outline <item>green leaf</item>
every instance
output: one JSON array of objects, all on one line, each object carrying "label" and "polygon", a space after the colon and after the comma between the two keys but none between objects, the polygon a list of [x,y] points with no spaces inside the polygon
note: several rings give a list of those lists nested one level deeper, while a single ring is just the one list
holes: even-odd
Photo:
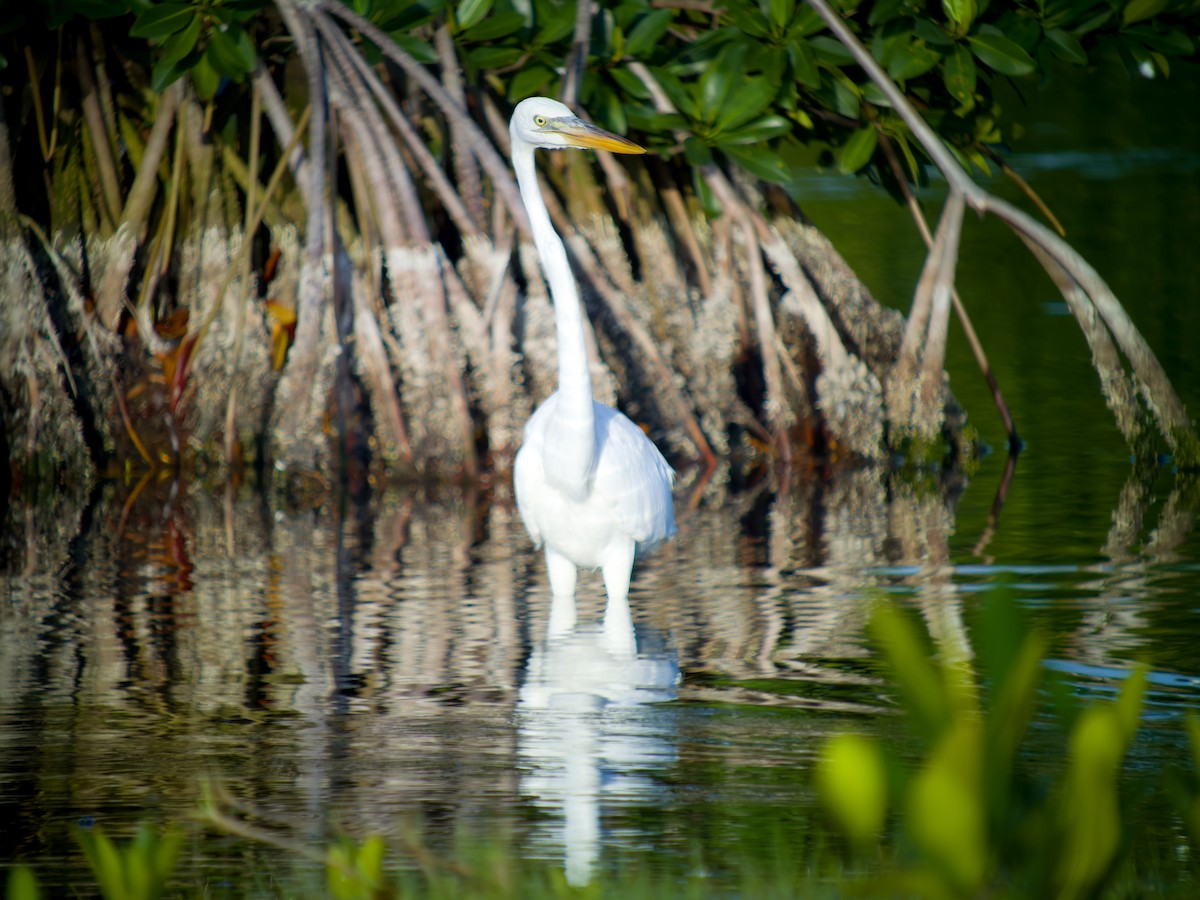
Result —
[{"label": "green leaf", "polygon": [[492,7],[493,0],[460,0],[455,11],[455,19],[460,30],[467,29],[482,21]]},{"label": "green leaf", "polygon": [[1055,55],[1064,60],[1077,65],[1085,65],[1088,61],[1087,55],[1078,39],[1074,35],[1060,29],[1046,29],[1044,36]]},{"label": "green leaf", "polygon": [[770,14],[771,20],[777,27],[781,29],[787,25],[791,20],[795,10],[795,0],[770,0]]},{"label": "green leaf", "polygon": [[189,70],[190,66],[184,60],[178,61],[172,61],[165,59],[160,59],[152,68],[150,86],[152,91],[160,94]]},{"label": "green leaf", "polygon": [[955,35],[960,36],[967,34],[977,15],[976,0],[942,0],[942,5],[948,19],[954,26],[953,30]]},{"label": "green leaf", "polygon": [[175,3],[163,3],[149,8],[138,16],[130,30],[130,35],[134,37],[157,39],[164,38],[186,27],[196,14],[191,6]]},{"label": "green leaf", "polygon": [[497,46],[481,46],[468,52],[468,59],[473,67],[482,70],[488,70],[500,68],[513,64],[523,56],[524,52],[521,48]]},{"label": "green leaf", "polygon": [[977,79],[977,69],[971,53],[962,45],[957,45],[952,53],[946,57],[943,67],[943,78],[947,90],[965,111],[974,106],[974,95]]},{"label": "green leaf", "polygon": [[781,184],[791,181],[793,177],[791,170],[775,152],[761,145],[753,148],[737,146],[722,146],[722,151],[733,161],[754,176],[769,182]]},{"label": "green leaf", "polygon": [[847,175],[858,171],[868,164],[876,149],[878,138],[875,128],[871,124],[855,131],[839,149],[836,154],[839,170]]},{"label": "green leaf", "polygon": [[1155,16],[1164,10],[1168,4],[1168,0],[1130,0],[1123,10],[1122,17],[1123,23],[1127,25]]},{"label": "green leaf", "polygon": [[820,73],[817,65],[815,53],[809,43],[803,39],[789,44],[788,49],[789,58],[797,81],[809,87],[817,88],[820,84]]},{"label": "green leaf", "polygon": [[892,59],[888,66],[888,73],[894,80],[902,82],[919,76],[935,67],[941,60],[942,56],[939,51],[924,44],[923,40],[917,39],[895,45]]},{"label": "green leaf", "polygon": [[771,104],[778,92],[777,86],[764,77],[752,77],[744,80],[738,88],[727,96],[715,122],[717,129],[723,131],[736,129],[762,114]]},{"label": "green leaf", "polygon": [[199,99],[207,101],[213,98],[220,84],[221,77],[211,59],[212,50],[211,45],[208,50],[201,56],[190,70],[193,86]]},{"label": "green leaf", "polygon": [[243,28],[235,25],[224,31],[218,30],[211,31],[208,49],[206,53],[217,72],[234,81],[239,81],[254,68],[256,59],[253,46]]},{"label": "green leaf", "polygon": [[741,128],[723,133],[720,137],[719,144],[723,147],[728,144],[749,144],[766,142],[783,134],[790,133],[794,124],[788,119],[780,115],[773,114],[762,117]]},{"label": "green leaf", "polygon": [[809,43],[816,54],[817,58],[836,66],[854,64],[854,57],[847,48],[834,38],[826,35],[818,35],[809,39]]},{"label": "green leaf", "polygon": [[391,37],[399,47],[419,62],[426,64],[432,64],[438,62],[438,56],[434,48],[429,44],[407,33],[390,33]]},{"label": "green leaf", "polygon": [[702,169],[698,166],[693,166],[692,170],[694,191],[706,215],[712,218],[718,218],[722,213],[722,208],[702,174]]},{"label": "green leaf", "polygon": [[700,112],[703,120],[710,123],[715,122],[725,103],[726,99],[735,86],[740,90],[745,71],[744,60],[747,49],[746,44],[736,44],[729,47],[722,53],[715,64],[708,67],[700,79],[701,103]]},{"label": "green leaf", "polygon": [[513,102],[541,93],[543,88],[555,77],[554,71],[543,65],[535,63],[514,74],[508,84],[507,91],[507,98]]},{"label": "green leaf", "polygon": [[10,871],[8,880],[6,897],[10,900],[39,900],[39,890],[36,878],[32,869],[26,865],[16,865]]},{"label": "green leaf", "polygon": [[160,61],[169,64],[175,63],[182,59],[193,51],[197,43],[201,29],[201,18],[197,15],[193,14],[191,21],[185,28],[173,34],[162,43]]},{"label": "green leaf", "polygon": [[907,795],[908,824],[914,841],[924,856],[950,877],[955,890],[947,896],[971,896],[979,893],[987,871],[987,824],[983,801],[981,777],[982,737],[977,722],[963,717],[955,722],[939,742],[926,764],[913,780]]},{"label": "green leaf", "polygon": [[626,42],[625,55],[639,59],[643,56],[660,41],[674,19],[675,11],[670,9],[658,9],[650,12],[641,18],[629,33]]},{"label": "green leaf", "polygon": [[1031,56],[1017,44],[996,31],[982,31],[978,34],[969,37],[968,41],[976,57],[998,73],[1013,76],[1028,75],[1035,71],[1036,66]]},{"label": "green leaf", "polygon": [[672,104],[680,113],[689,118],[694,119],[698,118],[698,112],[694,96],[689,88],[669,69],[655,66],[651,70],[659,84],[667,94]]},{"label": "green leaf", "polygon": [[817,784],[825,805],[852,842],[864,847],[878,841],[887,812],[887,780],[883,754],[876,740],[855,734],[841,734],[833,737],[826,742],[818,762],[816,774]]},{"label": "green leaf", "polygon": [[620,89],[626,96],[641,100],[647,100],[651,97],[649,90],[641,78],[624,68],[614,68],[608,72]]},{"label": "green leaf", "polygon": [[460,39],[471,42],[482,42],[499,39],[516,33],[525,23],[525,19],[520,13],[513,11],[503,11],[488,17],[469,28],[463,27],[459,34]]},{"label": "green leaf", "polygon": [[1150,49],[1158,51],[1164,54],[1178,56],[1191,56],[1195,51],[1195,44],[1182,30],[1173,30],[1165,32],[1158,32],[1147,26],[1138,26],[1127,30],[1126,35],[1135,38]]}]

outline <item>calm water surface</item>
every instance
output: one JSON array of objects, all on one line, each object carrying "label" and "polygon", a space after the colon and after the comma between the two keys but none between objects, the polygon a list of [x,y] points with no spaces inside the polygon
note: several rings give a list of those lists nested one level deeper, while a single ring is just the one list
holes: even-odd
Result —
[{"label": "calm water surface", "polygon": [[[0,591],[0,862],[30,861],[56,893],[91,890],[72,830],[97,826],[124,836],[140,821],[180,821],[197,806],[201,779],[211,777],[256,811],[253,823],[310,846],[340,834],[380,833],[398,848],[415,827],[436,850],[471,835],[501,842],[514,853],[557,861],[579,883],[597,871],[630,864],[719,879],[748,860],[804,859],[827,839],[811,786],[811,764],[824,736],[847,727],[878,729],[902,744],[891,695],[863,635],[870,604],[884,593],[920,612],[941,655],[974,666],[982,640],[977,616],[983,592],[1001,582],[1051,637],[1050,667],[1084,696],[1110,696],[1136,659],[1153,663],[1152,693],[1131,765],[1156,769],[1184,760],[1179,722],[1200,704],[1200,541],[1195,524],[1198,494],[1167,467],[1136,473],[1104,407],[1079,331],[1014,239],[1002,247],[995,228],[971,223],[960,281],[1028,445],[999,504],[1006,459],[996,452],[968,477],[931,474],[915,481],[873,471],[804,476],[738,493],[683,477],[677,541],[637,568],[632,594],[641,658],[625,664],[605,654],[594,633],[604,601],[598,576],[581,581],[579,631],[566,642],[547,643],[548,582],[503,486],[485,497],[388,493],[365,506],[294,511],[247,491],[218,494],[164,483],[119,486],[6,511]],[[1146,111],[1146,84],[1111,83],[1122,132],[1082,115],[1091,93],[1070,94],[1060,110],[1038,110],[1018,166],[1064,219],[1071,238],[1118,290],[1193,412],[1200,407],[1198,125]],[[859,181],[814,181],[806,207],[883,301],[905,306],[921,262],[906,213]],[[293,854],[189,829],[182,880],[213,895],[269,895],[315,882],[314,868]],[[950,364],[955,388],[988,441],[1000,448],[1004,438],[959,339]],[[1167,96],[1177,109],[1198,109],[1194,77]],[[1167,820],[1143,823],[1145,832],[1178,842]]]}]

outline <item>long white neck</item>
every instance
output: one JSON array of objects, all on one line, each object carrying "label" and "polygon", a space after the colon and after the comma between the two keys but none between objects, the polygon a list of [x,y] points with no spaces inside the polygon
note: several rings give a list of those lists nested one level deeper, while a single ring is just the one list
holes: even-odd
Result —
[{"label": "long white neck", "polygon": [[575,281],[570,269],[564,244],[554,228],[540,192],[532,147],[514,136],[512,159],[519,187],[530,221],[534,240],[554,303],[558,349],[558,396],[554,433],[559,438],[545,448],[545,461],[548,473],[565,488],[580,498],[589,491],[595,463],[595,431],[591,381],[586,354],[584,312]]}]

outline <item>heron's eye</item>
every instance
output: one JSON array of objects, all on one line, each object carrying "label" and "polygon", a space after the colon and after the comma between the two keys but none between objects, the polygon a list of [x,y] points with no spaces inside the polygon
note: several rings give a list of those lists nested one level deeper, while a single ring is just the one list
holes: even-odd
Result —
[{"label": "heron's eye", "polygon": [[543,116],[537,115],[539,116],[535,116],[533,120],[535,125],[540,128],[545,126],[547,123],[547,119]]}]

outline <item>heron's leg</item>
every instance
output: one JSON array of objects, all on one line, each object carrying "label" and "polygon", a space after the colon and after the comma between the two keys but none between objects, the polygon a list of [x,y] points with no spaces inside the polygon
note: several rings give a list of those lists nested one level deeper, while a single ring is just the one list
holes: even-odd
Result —
[{"label": "heron's leg", "polygon": [[565,635],[574,629],[576,622],[576,611],[575,594],[577,571],[575,564],[564,556],[547,546],[545,550],[545,556],[552,595],[548,635],[551,639]]},{"label": "heron's leg", "polygon": [[619,546],[611,548],[602,565],[602,570],[607,596],[607,602],[604,617],[604,641],[611,652],[631,656],[636,655],[636,642],[628,595],[635,550],[635,543],[631,540]]}]

